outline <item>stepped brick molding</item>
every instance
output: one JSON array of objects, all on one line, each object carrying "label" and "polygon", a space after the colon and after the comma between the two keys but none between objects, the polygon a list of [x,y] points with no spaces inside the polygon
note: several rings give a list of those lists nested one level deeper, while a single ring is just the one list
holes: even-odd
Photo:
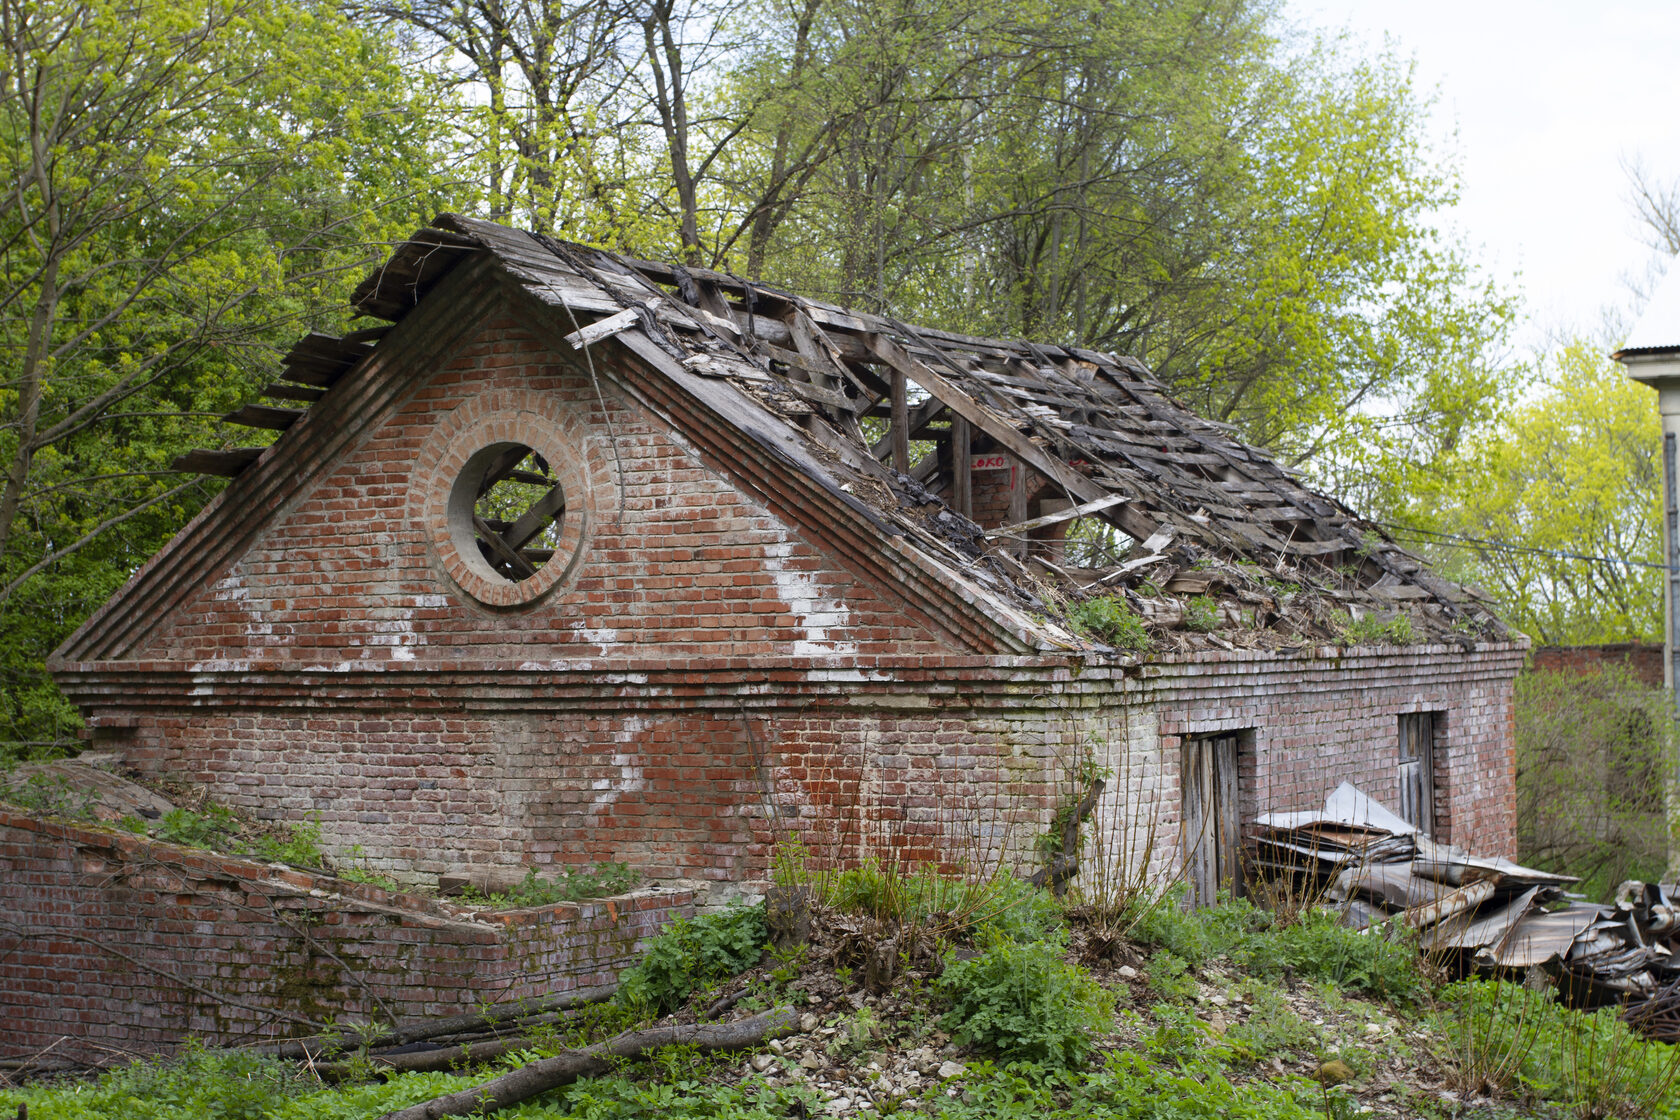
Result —
[{"label": "stepped brick molding", "polygon": [[51,1047],[53,1055],[90,1062],[107,1060],[112,1051],[141,1053],[175,1046],[191,1036],[219,1046],[311,1033],[312,1023],[405,1020],[470,1012],[487,1003],[611,986],[665,921],[694,914],[693,892],[655,888],[613,899],[483,914],[444,902],[164,843],[106,829],[34,818],[0,806],[0,953],[4,959],[0,998],[0,1057],[24,1058]]}]

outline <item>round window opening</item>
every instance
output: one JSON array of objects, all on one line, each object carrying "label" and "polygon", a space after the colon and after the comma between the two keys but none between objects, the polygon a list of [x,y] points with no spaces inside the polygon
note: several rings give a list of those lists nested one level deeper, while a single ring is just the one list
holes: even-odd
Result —
[{"label": "round window opening", "polygon": [[525,444],[505,442],[488,445],[469,458],[450,491],[447,516],[455,550],[469,568],[491,581],[518,583],[534,577],[553,558],[560,543],[561,525],[565,511],[565,493],[546,458]]}]

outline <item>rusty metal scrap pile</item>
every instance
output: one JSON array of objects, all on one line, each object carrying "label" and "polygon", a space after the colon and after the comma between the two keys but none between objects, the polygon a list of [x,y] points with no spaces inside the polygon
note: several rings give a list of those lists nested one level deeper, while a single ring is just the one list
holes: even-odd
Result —
[{"label": "rusty metal scrap pile", "polygon": [[1578,880],[1438,843],[1346,782],[1327,798],[1323,811],[1262,814],[1251,842],[1251,860],[1263,877],[1307,880],[1322,889],[1324,901],[1341,906],[1349,922],[1361,928],[1388,921],[1415,931],[1422,951],[1461,970],[1534,976],[1536,970],[1552,978],[1565,1000],[1576,1006],[1622,1005],[1625,1019],[1650,1036],[1680,1042],[1680,915],[1670,885],[1624,882],[1612,904],[1594,904],[1564,890]]}]

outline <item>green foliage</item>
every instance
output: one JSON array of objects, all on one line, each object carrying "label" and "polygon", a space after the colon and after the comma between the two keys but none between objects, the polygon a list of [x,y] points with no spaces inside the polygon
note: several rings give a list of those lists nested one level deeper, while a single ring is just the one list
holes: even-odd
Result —
[{"label": "green foliage", "polygon": [[1262,932],[1251,937],[1232,955],[1255,976],[1279,976],[1288,968],[1302,976],[1406,1006],[1418,1004],[1427,991],[1415,947],[1406,941],[1391,939],[1395,932],[1377,925],[1361,932],[1348,928],[1332,913],[1315,909],[1302,915],[1296,923]]},{"label": "green foliage", "polygon": [[95,1082],[0,1092],[0,1111],[12,1116],[22,1104],[38,1120],[269,1120],[287,1102],[310,1092],[318,1084],[289,1063],[231,1051],[208,1051],[191,1044],[180,1055],[168,1060],[137,1062],[102,1075]]},{"label": "green foliage", "polygon": [[616,999],[622,1006],[656,1014],[665,1014],[684,1003],[695,990],[748,969],[760,960],[768,937],[763,907],[734,904],[724,911],[672,922],[650,943],[641,961],[622,975]]},{"label": "green foliage", "polygon": [[1140,915],[1132,928],[1133,939],[1158,951],[1150,963],[1152,985],[1158,972],[1163,978],[1158,989],[1165,998],[1187,998],[1177,978],[1183,972],[1177,961],[1197,969],[1223,957],[1259,976],[1280,976],[1286,968],[1301,976],[1404,1004],[1416,1003],[1425,991],[1415,948],[1406,942],[1390,940],[1380,926],[1365,934],[1345,927],[1333,913],[1309,909],[1291,924],[1274,925],[1272,916],[1243,899],[1228,899],[1215,906],[1186,911],[1172,899]]},{"label": "green foliage", "polygon": [[1514,1088],[1539,1099],[1563,1103],[1580,1117],[1680,1117],[1680,1096],[1673,1092],[1680,1067],[1680,1048],[1641,1039],[1620,1020],[1614,1007],[1588,1013],[1567,1008],[1556,1002],[1551,991],[1536,992],[1508,982],[1475,980],[1452,985],[1444,994],[1444,1006],[1435,1019],[1453,1047],[1444,1057],[1480,1092],[1483,1086],[1499,1090]]},{"label": "green foliage", "polygon": [[193,446],[220,447],[228,437],[217,418],[262,387],[278,354],[306,328],[337,329],[347,318],[344,297],[380,243],[436,211],[434,166],[449,94],[400,64],[393,39],[316,0],[244,0],[211,6],[178,0],[87,0],[76,4],[27,4],[0,31],[16,94],[0,101],[0,174],[12,186],[0,222],[0,344],[11,357],[0,401],[0,755],[43,757],[72,750],[79,719],[45,674],[44,657],[218,491],[219,483],[171,472],[172,458]]},{"label": "green foliage", "polygon": [[1271,916],[1245,899],[1225,899],[1218,906],[1186,909],[1183,904],[1185,889],[1182,885],[1132,918],[1131,937],[1141,945],[1169,952],[1194,968],[1201,968],[1245,942],[1251,935],[1270,926]]},{"label": "green foliage", "polygon": [[0,773],[0,798],[32,813],[82,820],[93,820],[97,796],[90,791],[76,786],[63,775],[36,770],[20,778],[14,773]]},{"label": "green foliage", "polygon": [[[1496,599],[1502,618],[1543,644],[1577,644],[1661,639],[1663,620],[1660,451],[1662,440],[1655,393],[1634,381],[1596,345],[1577,338],[1548,355],[1537,372],[1540,393],[1500,410],[1494,421],[1471,431],[1458,449],[1410,485],[1410,500],[1396,509],[1396,519],[1427,531],[1421,542],[1445,574],[1485,589]],[[1430,533],[1472,538],[1472,543],[1428,537]]]},{"label": "green foliage", "polygon": [[1219,624],[1219,602],[1210,596],[1195,596],[1184,604],[1184,626],[1192,632],[1207,633],[1216,630]]},{"label": "green foliage", "polygon": [[1597,674],[1529,670],[1517,678],[1514,702],[1518,841],[1525,860],[1541,868],[1582,877],[1581,890],[1590,897],[1607,900],[1619,883],[1631,878],[1657,881],[1666,868],[1667,844],[1663,791],[1673,777],[1675,747],[1671,697],[1662,689],[1648,689],[1623,666],[1609,665]]},{"label": "green foliage", "polygon": [[281,825],[278,835],[270,833],[259,835],[250,842],[250,853],[263,859],[308,868],[325,868],[326,858],[319,845],[322,829],[318,818],[303,822],[293,822]]},{"label": "green foliage", "polygon": [[1062,1068],[1081,1064],[1093,1045],[1095,1035],[1112,1028],[1113,997],[1081,969],[1065,960],[1059,945],[1041,941],[1022,945],[995,936],[980,955],[964,959],[949,957],[935,988],[953,1007],[941,1022],[960,1042],[981,1045],[1008,1059],[1024,1059]]},{"label": "green foliage", "polygon": [[1050,1117],[1089,1118],[1093,1120],[1316,1120],[1320,1115],[1289,1090],[1263,1082],[1238,1085],[1216,1070],[1184,1071],[1152,1064],[1145,1055],[1130,1050],[1107,1053],[1098,1069],[1073,1071],[1019,1063],[1000,1068],[988,1063],[971,1063],[961,1098],[944,1102],[938,1114],[951,1120],[1043,1120]]},{"label": "green foliage", "polygon": [[228,849],[241,826],[237,818],[229,809],[208,801],[200,811],[178,808],[169,810],[149,830],[154,838],[170,843],[210,849]]},{"label": "green foliage", "polygon": [[809,890],[815,900],[827,906],[894,926],[919,927],[939,939],[961,938],[988,927],[1013,940],[1037,940],[1062,927],[1061,908],[1049,893],[1000,870],[989,875],[946,874],[928,865],[909,866],[895,861],[867,860],[855,867],[834,871],[811,871],[804,848],[796,842],[779,844],[773,856],[773,875],[779,886]]},{"label": "green foliage", "polygon": [[1141,618],[1136,615],[1121,595],[1107,595],[1089,599],[1070,605],[1067,612],[1069,622],[1077,632],[1117,648],[1139,651],[1146,651],[1152,644]]},{"label": "green foliage", "polygon": [[588,867],[571,867],[564,869],[559,879],[548,879],[540,876],[536,868],[528,868],[524,878],[506,891],[486,893],[468,885],[461,897],[468,902],[508,908],[536,907],[561,902],[610,897],[632,890],[640,881],[641,875],[622,862],[607,862]]},{"label": "green foliage", "polygon": [[1148,986],[1157,996],[1170,1003],[1184,1003],[1193,1000],[1198,992],[1197,984],[1191,975],[1188,963],[1181,957],[1170,951],[1162,950],[1152,955],[1148,964]]},{"label": "green foliage", "polygon": [[1230,1028],[1224,1036],[1225,1043],[1239,1060],[1256,1062],[1281,1054],[1314,1053],[1321,1047],[1323,1041],[1317,1029],[1297,1015],[1275,989],[1259,984],[1249,984],[1250,1013],[1246,1019]]},{"label": "green foliage", "polygon": [[1340,642],[1347,645],[1363,645],[1386,644],[1405,645],[1411,643],[1416,635],[1409,615],[1397,612],[1386,618],[1374,613],[1366,613],[1356,619],[1346,612],[1338,612],[1333,622]]}]

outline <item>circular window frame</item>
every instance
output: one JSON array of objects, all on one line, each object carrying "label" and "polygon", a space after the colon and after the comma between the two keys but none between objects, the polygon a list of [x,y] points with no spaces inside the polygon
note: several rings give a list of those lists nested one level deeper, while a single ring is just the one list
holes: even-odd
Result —
[{"label": "circular window frame", "polygon": [[[532,395],[521,401],[481,400],[463,404],[448,417],[422,454],[418,508],[411,509],[427,535],[434,557],[450,580],[472,599],[491,608],[516,608],[534,603],[576,575],[592,517],[587,465],[581,441],[574,438],[565,419]],[[530,577],[514,582],[497,573],[481,556],[471,526],[471,512],[476,502],[476,483],[464,485],[471,470],[481,470],[492,449],[521,444],[544,457],[566,500],[552,557]]]}]

